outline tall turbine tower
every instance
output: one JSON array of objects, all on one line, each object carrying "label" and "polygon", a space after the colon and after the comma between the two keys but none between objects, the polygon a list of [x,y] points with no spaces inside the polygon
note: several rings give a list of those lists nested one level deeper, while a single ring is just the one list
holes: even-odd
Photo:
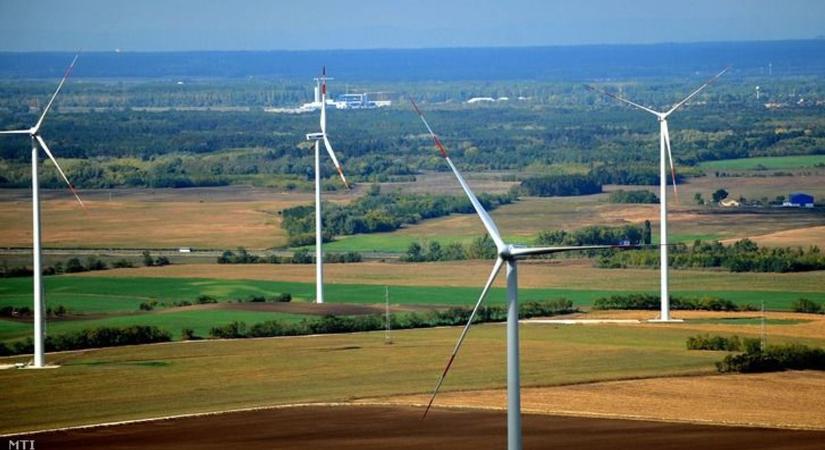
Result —
[{"label": "tall turbine tower", "polygon": [[635,107],[656,116],[660,126],[660,226],[660,303],[661,307],[660,316],[655,322],[663,322],[680,321],[670,318],[670,305],[668,281],[668,250],[666,169],[669,162],[674,193],[678,200],[678,194],[667,120],[670,115],[692,98],[724,74],[730,68],[727,67],[699,87],[682,100],[673,105],[670,109],[664,112],[660,112],[597,88],[587,85],[586,88]]},{"label": "tall turbine tower", "polygon": [[33,235],[33,276],[34,288],[33,293],[34,327],[34,355],[32,367],[41,368],[45,366],[44,344],[45,324],[45,302],[42,279],[41,244],[39,186],[39,154],[38,150],[42,149],[55,166],[61,176],[81,206],[85,206],[53,155],[46,143],[41,136],[41,129],[47,114],[52,106],[54,101],[74,67],[78,57],[77,54],[66,70],[56,90],[53,94],[35,125],[29,129],[21,130],[0,131],[0,134],[24,134],[30,136],[32,147],[31,159],[32,181],[32,213]]},{"label": "tall turbine tower", "polygon": [[326,76],[326,71],[324,66],[320,77],[315,78],[316,84],[316,98],[318,90],[317,84],[320,84],[320,132],[312,133],[306,135],[306,140],[315,141],[315,209],[316,235],[316,303],[323,303],[323,267],[322,234],[321,189],[320,164],[320,146],[322,141],[339,174],[344,184],[348,189],[350,188],[330,143],[326,131],[326,81],[332,79]]},{"label": "tall turbine tower", "polygon": [[615,248],[620,247],[606,245],[521,248],[504,242],[494,222],[448,156],[445,148],[426,120],[414,101],[410,99],[415,110],[426,127],[436,147],[451,169],[481,220],[488,234],[495,241],[497,256],[493,268],[467,323],[461,333],[444,370],[438,380],[424,414],[426,416],[459,350],[480,307],[502,266],[506,264],[507,290],[507,325],[506,329],[507,345],[507,414],[508,450],[520,450],[522,446],[520,404],[520,374],[518,312],[517,261],[531,256],[563,252]]}]

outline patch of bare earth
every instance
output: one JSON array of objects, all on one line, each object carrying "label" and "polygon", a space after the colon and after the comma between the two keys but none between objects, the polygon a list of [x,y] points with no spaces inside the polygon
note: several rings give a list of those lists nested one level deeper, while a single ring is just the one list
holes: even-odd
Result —
[{"label": "patch of bare earth", "polygon": [[[782,373],[660,378],[551,387],[522,389],[522,407],[524,412],[543,414],[699,423],[782,428],[825,430],[825,372],[793,371]],[[490,390],[440,393],[435,404],[441,406],[497,408],[506,408],[506,390]],[[429,401],[426,394],[381,399],[390,403],[421,405]]]},{"label": "patch of bare earth", "polygon": [[[35,434],[24,437],[35,440],[38,448],[87,449],[93,448],[122,449],[149,448],[158,450],[169,449],[332,449],[341,450],[360,449],[439,449],[472,450],[506,448],[506,415],[500,411],[434,409],[426,420],[421,420],[421,409],[402,406],[303,406],[242,412],[85,429]],[[820,449],[825,436],[824,432],[730,427],[525,414],[523,418],[524,448],[614,450],[624,448],[682,450],[701,448],[728,449]]]}]

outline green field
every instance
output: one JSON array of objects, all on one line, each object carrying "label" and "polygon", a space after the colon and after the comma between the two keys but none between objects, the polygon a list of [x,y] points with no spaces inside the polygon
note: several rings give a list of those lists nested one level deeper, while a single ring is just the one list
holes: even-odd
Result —
[{"label": "green field", "polygon": [[[193,300],[201,294],[213,296],[220,300],[244,299],[252,294],[270,296],[290,292],[296,301],[314,299],[315,283],[187,278],[123,278],[58,276],[46,278],[47,305],[62,305],[73,312],[136,312],[140,303],[149,300]],[[471,305],[480,293],[481,287],[390,286],[392,304],[437,305]],[[758,304],[763,299],[769,309],[787,310],[793,300],[804,297],[820,301],[825,299],[825,292],[782,291],[705,290],[698,284],[695,290],[674,290],[672,295],[691,296],[714,295],[742,303]],[[327,301],[333,303],[380,304],[384,302],[385,290],[382,284],[327,284],[325,292]],[[589,306],[595,298],[625,292],[639,292],[620,289],[599,289],[523,288],[519,292],[522,301],[550,299],[564,297],[572,300],[576,306]],[[0,305],[31,306],[31,278],[13,278],[0,281]],[[494,304],[503,304],[505,300],[505,288],[493,287],[487,300]],[[655,289],[641,292],[656,293]]]},{"label": "green field", "polygon": [[[208,336],[209,328],[235,321],[243,321],[250,325],[270,320],[298,320],[308,316],[264,311],[247,311],[227,309],[181,310],[159,308],[149,313],[139,310],[139,304],[150,300],[167,301],[193,300],[200,295],[211,295],[223,302],[245,298],[251,295],[271,296],[286,292],[291,293],[296,302],[314,299],[314,283],[249,280],[231,280],[188,278],[121,278],[60,276],[46,278],[47,306],[63,305],[70,313],[98,315],[89,319],[77,318],[70,320],[48,320],[48,333],[57,334],[101,326],[154,325],[170,332],[177,340],[183,327],[193,328],[198,336]],[[672,295],[687,297],[715,296],[731,300],[741,305],[759,305],[763,301],[770,310],[789,310],[792,302],[802,297],[825,302],[825,292],[783,291],[705,290],[698,284],[695,290],[675,290]],[[472,305],[480,292],[480,287],[390,286],[392,304],[425,305]],[[655,295],[655,290],[629,291],[631,290],[526,288],[520,290],[520,301],[532,301],[565,298],[572,300],[577,307],[589,307],[596,298],[630,292],[644,292]],[[385,292],[383,285],[347,284],[327,284],[326,289],[327,303],[370,304],[383,304]],[[0,281],[0,306],[31,306],[31,278],[13,278]],[[31,323],[0,319],[0,341],[14,341],[31,335]],[[502,305],[505,301],[505,288],[491,288],[487,303]]]},{"label": "green field", "polygon": [[[173,339],[179,339],[183,328],[192,328],[196,336],[207,337],[212,327],[225,325],[235,321],[241,321],[252,324],[270,320],[291,321],[297,321],[307,316],[274,312],[230,310],[209,310],[163,311],[156,312],[124,315],[85,320],[51,320],[47,322],[47,333],[54,335],[103,326],[116,327],[139,325],[156,326],[169,332]],[[0,340],[9,341],[31,336],[32,332],[32,324],[6,320],[0,320]]]},{"label": "green field", "polygon": [[798,156],[760,157],[736,159],[701,162],[700,167],[707,170],[786,170],[808,168],[816,167],[818,165],[825,165],[825,155],[802,155]]},{"label": "green field", "polygon": [[[7,399],[0,433],[25,430],[184,413],[301,402],[344,401],[367,397],[429,392],[459,332],[454,328],[400,331],[393,334],[394,345],[385,345],[383,332],[294,338],[277,338],[254,340],[206,341],[105,349],[48,356],[51,361],[62,365],[61,369],[40,371],[10,370],[0,371],[3,398]],[[683,344],[692,331],[657,327],[556,327],[535,325],[522,327],[522,386],[542,386],[612,379],[713,372],[713,363],[722,357],[717,352],[688,352]],[[499,325],[481,325],[474,328],[443,387],[443,391],[502,387],[505,383],[504,328]]]}]

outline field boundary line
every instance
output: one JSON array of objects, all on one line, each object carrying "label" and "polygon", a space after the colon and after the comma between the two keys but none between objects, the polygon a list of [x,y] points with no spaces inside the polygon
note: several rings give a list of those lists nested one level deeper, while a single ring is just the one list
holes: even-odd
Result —
[{"label": "field boundary line", "polygon": [[[530,408],[522,408],[522,414],[569,417],[641,421],[663,423],[672,423],[726,427],[756,428],[786,430],[811,431],[825,431],[825,427],[809,426],[789,424],[768,424],[753,422],[718,421],[694,419],[671,419],[638,415],[611,413],[605,413],[581,411],[536,409]],[[495,411],[506,411],[506,407],[469,405],[433,405],[433,409]],[[396,402],[358,402],[357,404],[368,406],[408,406],[425,408],[427,403],[406,402],[402,403]]]}]

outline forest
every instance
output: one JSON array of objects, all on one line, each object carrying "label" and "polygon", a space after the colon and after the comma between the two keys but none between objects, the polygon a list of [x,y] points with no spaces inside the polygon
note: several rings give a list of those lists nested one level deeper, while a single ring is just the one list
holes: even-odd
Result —
[{"label": "forest", "polygon": [[[407,101],[407,95],[417,98],[460,170],[500,171],[531,175],[589,175],[601,184],[653,185],[658,182],[658,125],[650,117],[598,96],[584,88],[580,81],[549,80],[437,82],[433,81],[347,81],[331,85],[332,93],[378,89],[389,92],[394,106],[377,110],[329,110],[329,135],[349,177],[356,182],[412,180],[420,172],[449,170],[435,151]],[[311,98],[312,81],[249,79],[196,79],[180,85],[169,80],[86,80],[68,83],[42,133],[75,184],[81,189],[127,187],[180,187],[246,184],[310,190],[314,164],[311,145],[303,136],[317,128],[317,114],[276,114],[263,111],[268,106],[296,106]],[[671,129],[677,178],[703,175],[700,162],[741,157],[815,154],[825,152],[825,121],[820,112],[825,90],[816,77],[797,75],[764,79],[731,75],[722,79],[672,118]],[[0,129],[31,127],[54,86],[53,80],[0,80]],[[621,92],[647,105],[669,105],[701,80],[671,76],[638,81],[597,83],[603,88]],[[26,187],[29,183],[29,141],[15,136],[0,139],[0,187]],[[61,187],[56,171],[46,162],[40,182],[51,189]],[[321,164],[325,189],[338,189],[332,164]],[[477,95],[509,99],[471,106],[465,101]],[[759,83],[763,97],[757,101],[751,88]],[[766,109],[766,101],[778,106]]]}]

